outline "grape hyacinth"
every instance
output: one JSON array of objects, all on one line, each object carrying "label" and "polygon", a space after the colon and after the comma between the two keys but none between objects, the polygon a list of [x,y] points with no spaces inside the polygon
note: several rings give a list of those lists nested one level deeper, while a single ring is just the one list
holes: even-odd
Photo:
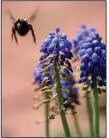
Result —
[{"label": "grape hyacinth", "polygon": [[[102,91],[102,86],[106,87],[106,45],[100,41],[103,39],[100,37],[99,33],[95,32],[93,32],[84,42],[81,46],[78,54],[79,54],[81,60],[80,67],[80,81],[78,82],[82,83],[85,82],[84,88],[82,89],[86,90],[86,99],[87,109],[89,116],[90,128],[91,136],[94,136],[99,137],[100,134],[99,129],[99,100],[98,93],[101,93]],[[90,98],[88,97],[88,93],[92,91],[93,89],[94,107],[95,120],[94,122],[92,111],[93,113],[92,107],[90,102]],[[94,123],[95,127],[93,127],[93,125]],[[94,130],[92,129],[95,128]],[[95,129],[95,133],[94,131]]]},{"label": "grape hyacinth", "polygon": [[[56,33],[50,31],[48,37],[44,40],[41,46],[40,52],[45,53],[40,57],[40,61],[39,65],[36,66],[34,70],[34,81],[38,84],[40,85],[42,82],[45,83],[44,78],[47,78],[48,80],[45,85],[49,86],[50,85],[54,85],[55,83],[53,76],[54,76],[54,61],[56,56],[58,56],[59,60],[60,72],[60,81],[62,89],[62,91],[63,101],[67,103],[65,100],[66,98],[68,101],[68,98],[72,97],[73,100],[75,94],[76,96],[77,94],[77,88],[72,88],[72,87],[75,83],[73,76],[72,78],[72,73],[73,71],[71,65],[71,64],[68,60],[69,58],[70,60],[73,56],[71,52],[70,51],[72,48],[72,44],[66,39],[66,35],[64,34],[59,33],[60,29],[58,26],[56,29]],[[74,103],[80,103],[75,99],[72,101],[77,101]],[[66,68],[61,68],[61,66],[63,66]],[[68,91],[69,89],[70,93],[68,95]],[[56,92],[53,93],[56,94]],[[53,91],[55,91],[54,89]],[[51,56],[52,55],[54,56]],[[74,96],[71,96],[72,95]]]},{"label": "grape hyacinth", "polygon": [[[53,98],[54,100],[54,104],[56,111],[52,110],[52,112],[56,113],[58,108],[58,112],[60,114],[62,122],[66,136],[71,136],[65,114],[66,109],[71,108],[69,109],[74,110],[75,105],[78,104],[79,104],[78,97],[78,93],[77,88],[73,88],[73,86],[75,83],[74,79],[72,75],[73,72],[71,64],[69,60],[72,59],[73,56],[71,51],[72,47],[72,43],[68,40],[66,35],[60,33],[60,29],[61,28],[57,27],[55,32],[49,32],[49,33],[46,39],[42,42],[40,50],[43,54],[42,55],[40,58],[40,62],[38,66],[37,65],[34,71],[34,78],[36,83],[41,84],[42,88],[42,92],[48,94],[48,99],[45,101],[49,101],[53,106]],[[55,99],[58,99],[58,107],[57,106],[57,100]],[[39,71],[40,69],[40,73]]]},{"label": "grape hyacinth", "polygon": [[98,87],[99,86],[106,86],[106,45],[102,43],[101,44],[101,39],[102,39],[96,31],[95,33],[91,33],[93,34],[85,40],[85,42],[81,45],[79,53],[79,55],[81,58],[80,71],[81,69],[80,78],[80,83],[87,81],[89,79],[88,77],[90,76],[90,82],[91,80],[90,84],[92,88],[93,88],[95,84],[95,80],[97,80]]},{"label": "grape hyacinth", "polygon": [[89,37],[92,33],[96,32],[96,29],[93,27],[89,27],[91,28],[87,29],[86,25],[82,24],[84,25],[81,25],[81,29],[77,31],[75,36],[74,37],[72,42],[74,50],[74,53],[78,53],[79,50],[81,46],[85,41],[85,40],[89,38]]}]

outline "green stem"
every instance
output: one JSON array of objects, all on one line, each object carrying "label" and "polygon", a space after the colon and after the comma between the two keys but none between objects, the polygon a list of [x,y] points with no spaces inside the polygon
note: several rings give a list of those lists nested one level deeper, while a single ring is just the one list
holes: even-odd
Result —
[{"label": "green stem", "polygon": [[[46,102],[45,105],[45,127],[46,137],[49,137],[50,136],[49,125],[49,102]],[[48,95],[47,91],[45,94],[45,100],[49,98]]]},{"label": "green stem", "polygon": [[98,137],[99,137],[99,99],[97,89],[97,83],[95,81],[95,87],[93,89],[94,103],[95,117],[95,136]]},{"label": "green stem", "polygon": [[55,63],[54,67],[55,73],[55,78],[57,83],[56,90],[58,93],[58,102],[59,108],[61,119],[63,126],[66,136],[67,137],[71,137],[70,131],[69,128],[65,114],[65,112],[62,108],[63,104],[62,92],[61,87],[60,79],[58,65],[58,57],[55,57]]},{"label": "green stem", "polygon": [[94,136],[93,123],[93,111],[90,98],[88,93],[87,92],[86,90],[86,103],[88,115],[90,128],[90,134],[92,138]]},{"label": "green stem", "polygon": [[79,137],[82,137],[82,135],[79,125],[78,120],[76,115],[77,114],[72,111],[73,123],[74,121],[75,128],[77,133]]}]

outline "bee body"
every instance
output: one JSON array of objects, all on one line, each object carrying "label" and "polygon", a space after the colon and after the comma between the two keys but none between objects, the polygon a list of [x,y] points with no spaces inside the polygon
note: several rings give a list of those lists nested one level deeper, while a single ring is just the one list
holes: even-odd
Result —
[{"label": "bee body", "polygon": [[14,23],[14,25],[15,29],[20,36],[24,36],[29,32],[30,28],[30,26],[26,20],[22,19],[17,19]]},{"label": "bee body", "polygon": [[18,42],[16,35],[16,31],[20,36],[24,36],[30,31],[31,31],[33,38],[34,43],[36,43],[36,39],[32,25],[28,23],[29,22],[25,19],[17,19],[16,21],[15,19],[14,26],[12,28],[12,40],[14,36],[16,43],[18,43]]},{"label": "bee body", "polygon": [[36,17],[37,11],[38,13],[39,6],[38,6],[34,13],[27,19],[25,18],[17,18],[19,19],[14,18],[14,17],[9,9],[7,10],[9,11],[7,11],[10,17],[10,20],[11,18],[13,22],[12,33],[12,40],[14,38],[16,42],[17,43],[18,43],[17,36],[16,37],[16,32],[21,36],[25,36],[30,30],[33,38],[34,43],[36,43],[36,39],[32,25],[27,22],[29,22],[33,21]]}]

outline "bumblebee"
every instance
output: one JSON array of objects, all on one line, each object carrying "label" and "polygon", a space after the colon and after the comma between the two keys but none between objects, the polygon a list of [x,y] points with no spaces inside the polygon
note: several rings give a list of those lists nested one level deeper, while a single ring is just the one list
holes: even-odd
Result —
[{"label": "bumblebee", "polygon": [[34,31],[32,25],[27,22],[33,21],[36,17],[39,7],[38,5],[38,7],[35,11],[28,19],[24,18],[15,19],[13,15],[12,14],[8,8],[8,14],[10,15],[10,19],[12,19],[14,27],[13,25],[12,30],[12,40],[14,38],[16,42],[17,44],[18,42],[18,38],[17,40],[16,31],[20,36],[24,36],[30,31],[31,31],[34,43],[36,43],[36,39]]}]

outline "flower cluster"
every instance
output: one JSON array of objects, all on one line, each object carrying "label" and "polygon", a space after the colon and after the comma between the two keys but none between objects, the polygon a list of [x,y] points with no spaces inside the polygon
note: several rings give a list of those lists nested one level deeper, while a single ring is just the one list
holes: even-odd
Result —
[{"label": "flower cluster", "polygon": [[71,41],[70,43],[67,39],[67,36],[64,34],[58,33],[60,32],[60,28],[58,26],[56,29],[56,33],[54,32],[49,32],[49,34],[45,40],[43,42],[41,46],[40,52],[41,52],[45,53],[41,56],[40,60],[42,60],[49,56],[50,54],[54,54],[54,56],[59,55],[59,51],[64,53],[64,56],[61,56],[63,60],[64,59],[66,58],[71,59],[73,57],[72,53],[69,51],[73,48],[72,47]]},{"label": "flower cluster", "polygon": [[66,109],[70,108],[74,109],[75,108],[75,104],[78,104],[79,106],[80,102],[78,100],[78,89],[76,88],[72,88],[72,83],[74,82],[70,83],[63,82],[62,85],[63,83],[62,87],[63,86],[64,89],[65,87],[64,91],[67,91],[63,93],[64,109],[65,108]]},{"label": "flower cluster", "polygon": [[57,66],[59,72],[60,82],[62,90],[63,101],[65,108],[70,107],[74,108],[74,104],[79,104],[78,99],[77,89],[76,88],[72,88],[75,83],[74,79],[72,75],[73,72],[71,64],[69,61],[70,58],[71,60],[73,56],[71,52],[72,47],[72,43],[71,42],[67,40],[67,36],[65,34],[61,34],[60,32],[60,28],[58,27],[56,28],[56,32],[49,32],[48,36],[47,37],[42,43],[40,51],[41,52],[44,54],[40,57],[40,62],[38,66],[37,65],[34,71],[34,78],[35,82],[42,85],[44,91],[49,91],[49,97],[53,97],[59,93],[56,90],[56,83],[57,83],[55,79],[56,72],[55,72],[54,67],[56,64],[56,68]]},{"label": "flower cluster", "polygon": [[74,53],[78,53],[78,52],[80,48],[80,47],[89,36],[94,32],[96,32],[96,29],[92,27],[88,29],[87,29],[86,25],[81,25],[81,29],[78,31],[76,33],[75,37],[73,39],[72,44],[73,42]]},{"label": "flower cluster", "polygon": [[93,88],[96,80],[98,84],[98,86],[106,86],[106,48],[105,44],[101,43],[102,38],[101,38],[97,32],[95,32],[91,34],[85,41],[81,46],[80,48],[79,55],[81,58],[80,71],[81,69],[80,78],[80,82],[84,82],[88,80],[89,79],[88,77],[90,76],[91,83],[91,87]]},{"label": "flower cluster", "polygon": [[34,70],[33,73],[34,79],[34,83],[38,84],[39,86],[41,84],[44,77],[45,76],[41,73],[40,72],[41,68],[42,69],[41,65],[37,65]]}]

